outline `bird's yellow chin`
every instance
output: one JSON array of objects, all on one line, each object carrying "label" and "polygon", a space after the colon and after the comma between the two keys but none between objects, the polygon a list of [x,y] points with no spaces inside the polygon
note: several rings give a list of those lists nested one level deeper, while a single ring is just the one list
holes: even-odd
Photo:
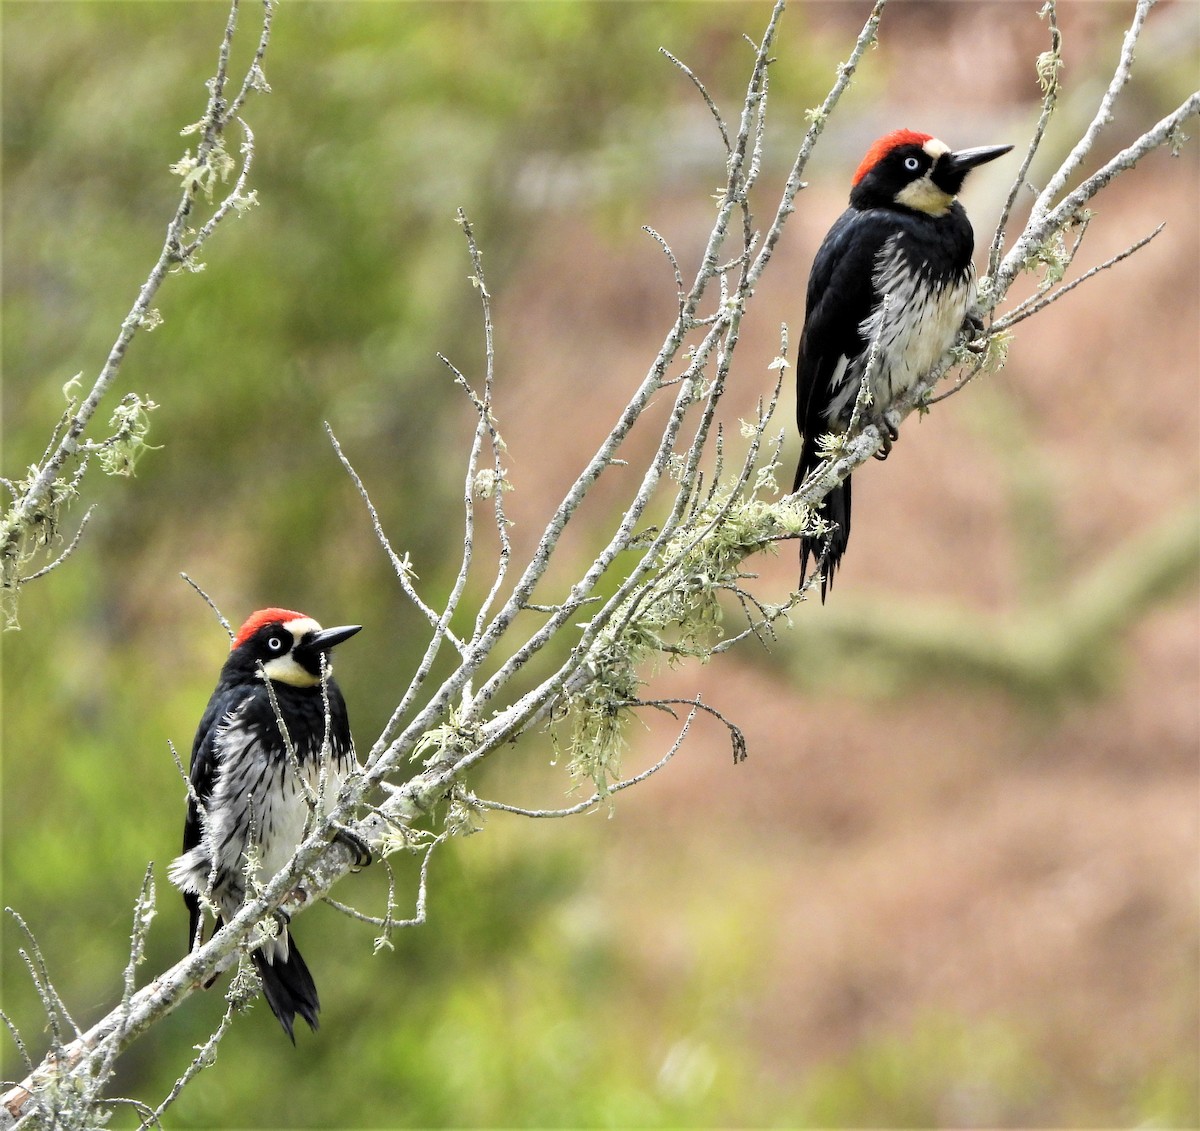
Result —
[{"label": "bird's yellow chin", "polygon": [[290,653],[266,662],[263,666],[264,673],[270,680],[298,687],[313,687],[320,683],[320,678],[314,675],[296,661]]},{"label": "bird's yellow chin", "polygon": [[904,187],[896,196],[896,201],[900,204],[936,217],[944,216],[949,210],[955,198],[937,186],[927,174]]}]

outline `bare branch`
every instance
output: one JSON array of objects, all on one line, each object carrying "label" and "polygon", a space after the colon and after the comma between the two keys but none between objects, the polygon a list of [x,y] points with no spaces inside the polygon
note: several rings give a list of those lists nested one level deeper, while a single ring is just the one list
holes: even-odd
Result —
[{"label": "bare branch", "polygon": [[1100,132],[1111,120],[1116,99],[1130,78],[1136,45],[1146,19],[1156,0],[1137,0],[1134,16],[1124,38],[1118,62],[1111,81],[1089,126],[1033,204],[1030,220],[1034,225],[1042,220],[1050,209],[1052,202],[1064,189],[1068,181],[1092,150]]},{"label": "bare branch", "polygon": [[492,456],[490,476],[474,468],[474,462],[469,460],[468,467],[475,473],[468,478],[467,490],[470,495],[492,496],[494,504],[494,519],[500,546],[495,578],[476,614],[473,639],[478,640],[482,634],[488,614],[505,581],[512,550],[508,529],[510,525],[504,510],[503,496],[508,484],[501,460],[504,444],[497,429],[492,410],[492,400],[495,381],[495,349],[490,294],[486,286],[481,253],[477,245],[473,229],[464,211],[460,207],[456,216],[466,239],[473,270],[473,279],[480,299],[485,341],[485,374],[483,395],[477,406],[480,416],[476,432],[477,439],[487,435]]},{"label": "bare branch", "polygon": [[207,592],[198,585],[188,574],[181,572],[180,576],[207,604],[231,640],[235,637],[234,629]]},{"label": "bare branch", "polygon": [[1059,77],[1062,64],[1062,39],[1057,22],[1057,0],[1047,0],[1043,10],[1046,16],[1050,33],[1050,48],[1037,60],[1037,73],[1043,89],[1043,99],[1040,115],[1020,166],[1014,178],[995,230],[988,254],[987,277],[995,275],[1000,259],[1004,235],[1018,195],[1026,185],[1028,173],[1056,107],[1060,88]]},{"label": "bare branch", "polygon": [[1030,221],[1022,235],[1002,262],[987,293],[985,312],[993,309],[1007,291],[1016,275],[1024,268],[1036,251],[1052,234],[1078,215],[1084,206],[1119,174],[1133,168],[1140,160],[1155,149],[1173,142],[1186,121],[1200,113],[1200,92],[1196,92],[1088,178],[1053,208]]},{"label": "bare branch", "polygon": [[[761,276],[770,260],[787,218],[794,210],[795,197],[804,186],[802,175],[813,150],[840,98],[848,87],[866,50],[875,43],[878,27],[888,0],[877,0],[868,19],[859,35],[847,62],[839,66],[837,80],[820,107],[809,112],[810,126],[806,133],[787,179],[779,206],[759,253],[749,271],[747,282],[751,288]],[[778,4],[772,15],[772,29],[782,10],[782,5]]]},{"label": "bare branch", "polygon": [[1095,266],[1069,283],[1047,293],[1034,296],[995,321],[989,329],[993,335],[1009,330],[1013,326],[1038,313],[1099,273],[1112,267],[1143,248],[1159,235],[1167,227],[1164,221],[1156,227],[1154,231],[1136,241],[1115,255]]}]

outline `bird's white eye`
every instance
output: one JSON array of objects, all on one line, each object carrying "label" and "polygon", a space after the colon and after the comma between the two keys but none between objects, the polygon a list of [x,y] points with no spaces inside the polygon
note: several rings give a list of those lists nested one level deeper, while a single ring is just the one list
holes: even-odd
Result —
[{"label": "bird's white eye", "polygon": [[905,169],[911,172],[916,171],[919,167],[920,164],[917,158],[911,156],[905,159],[904,164]]},{"label": "bird's white eye", "polygon": [[268,648],[273,652],[277,652],[281,650],[282,646],[282,642],[279,637],[271,637],[268,641]]}]

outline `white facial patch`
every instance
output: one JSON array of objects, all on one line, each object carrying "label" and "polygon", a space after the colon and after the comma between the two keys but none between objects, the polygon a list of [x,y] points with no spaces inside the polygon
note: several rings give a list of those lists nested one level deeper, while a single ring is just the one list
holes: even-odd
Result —
[{"label": "white facial patch", "polygon": [[[310,687],[319,684],[320,680],[319,676],[315,676],[295,660],[292,651],[263,663],[263,670],[268,678],[274,681],[300,687]],[[300,617],[284,623],[283,627],[292,637],[294,642],[293,649],[307,634],[321,632],[321,626],[314,619],[307,617]],[[327,663],[327,672],[332,673],[332,665]]]}]

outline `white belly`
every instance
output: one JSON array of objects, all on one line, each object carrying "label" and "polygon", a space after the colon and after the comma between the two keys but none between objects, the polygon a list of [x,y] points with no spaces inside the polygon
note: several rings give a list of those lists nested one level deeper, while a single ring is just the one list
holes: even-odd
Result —
[{"label": "white belly", "polygon": [[908,270],[903,257],[896,253],[893,240],[881,251],[873,283],[878,294],[887,296],[861,324],[860,331],[867,343],[867,353],[849,363],[844,359],[831,384],[836,388],[839,379],[846,382],[830,402],[829,421],[847,420],[859,391],[872,343],[878,341],[876,365],[871,386],[874,414],[879,414],[931,372],[955,340],[975,293],[975,274],[972,266],[963,276],[933,288]]}]

